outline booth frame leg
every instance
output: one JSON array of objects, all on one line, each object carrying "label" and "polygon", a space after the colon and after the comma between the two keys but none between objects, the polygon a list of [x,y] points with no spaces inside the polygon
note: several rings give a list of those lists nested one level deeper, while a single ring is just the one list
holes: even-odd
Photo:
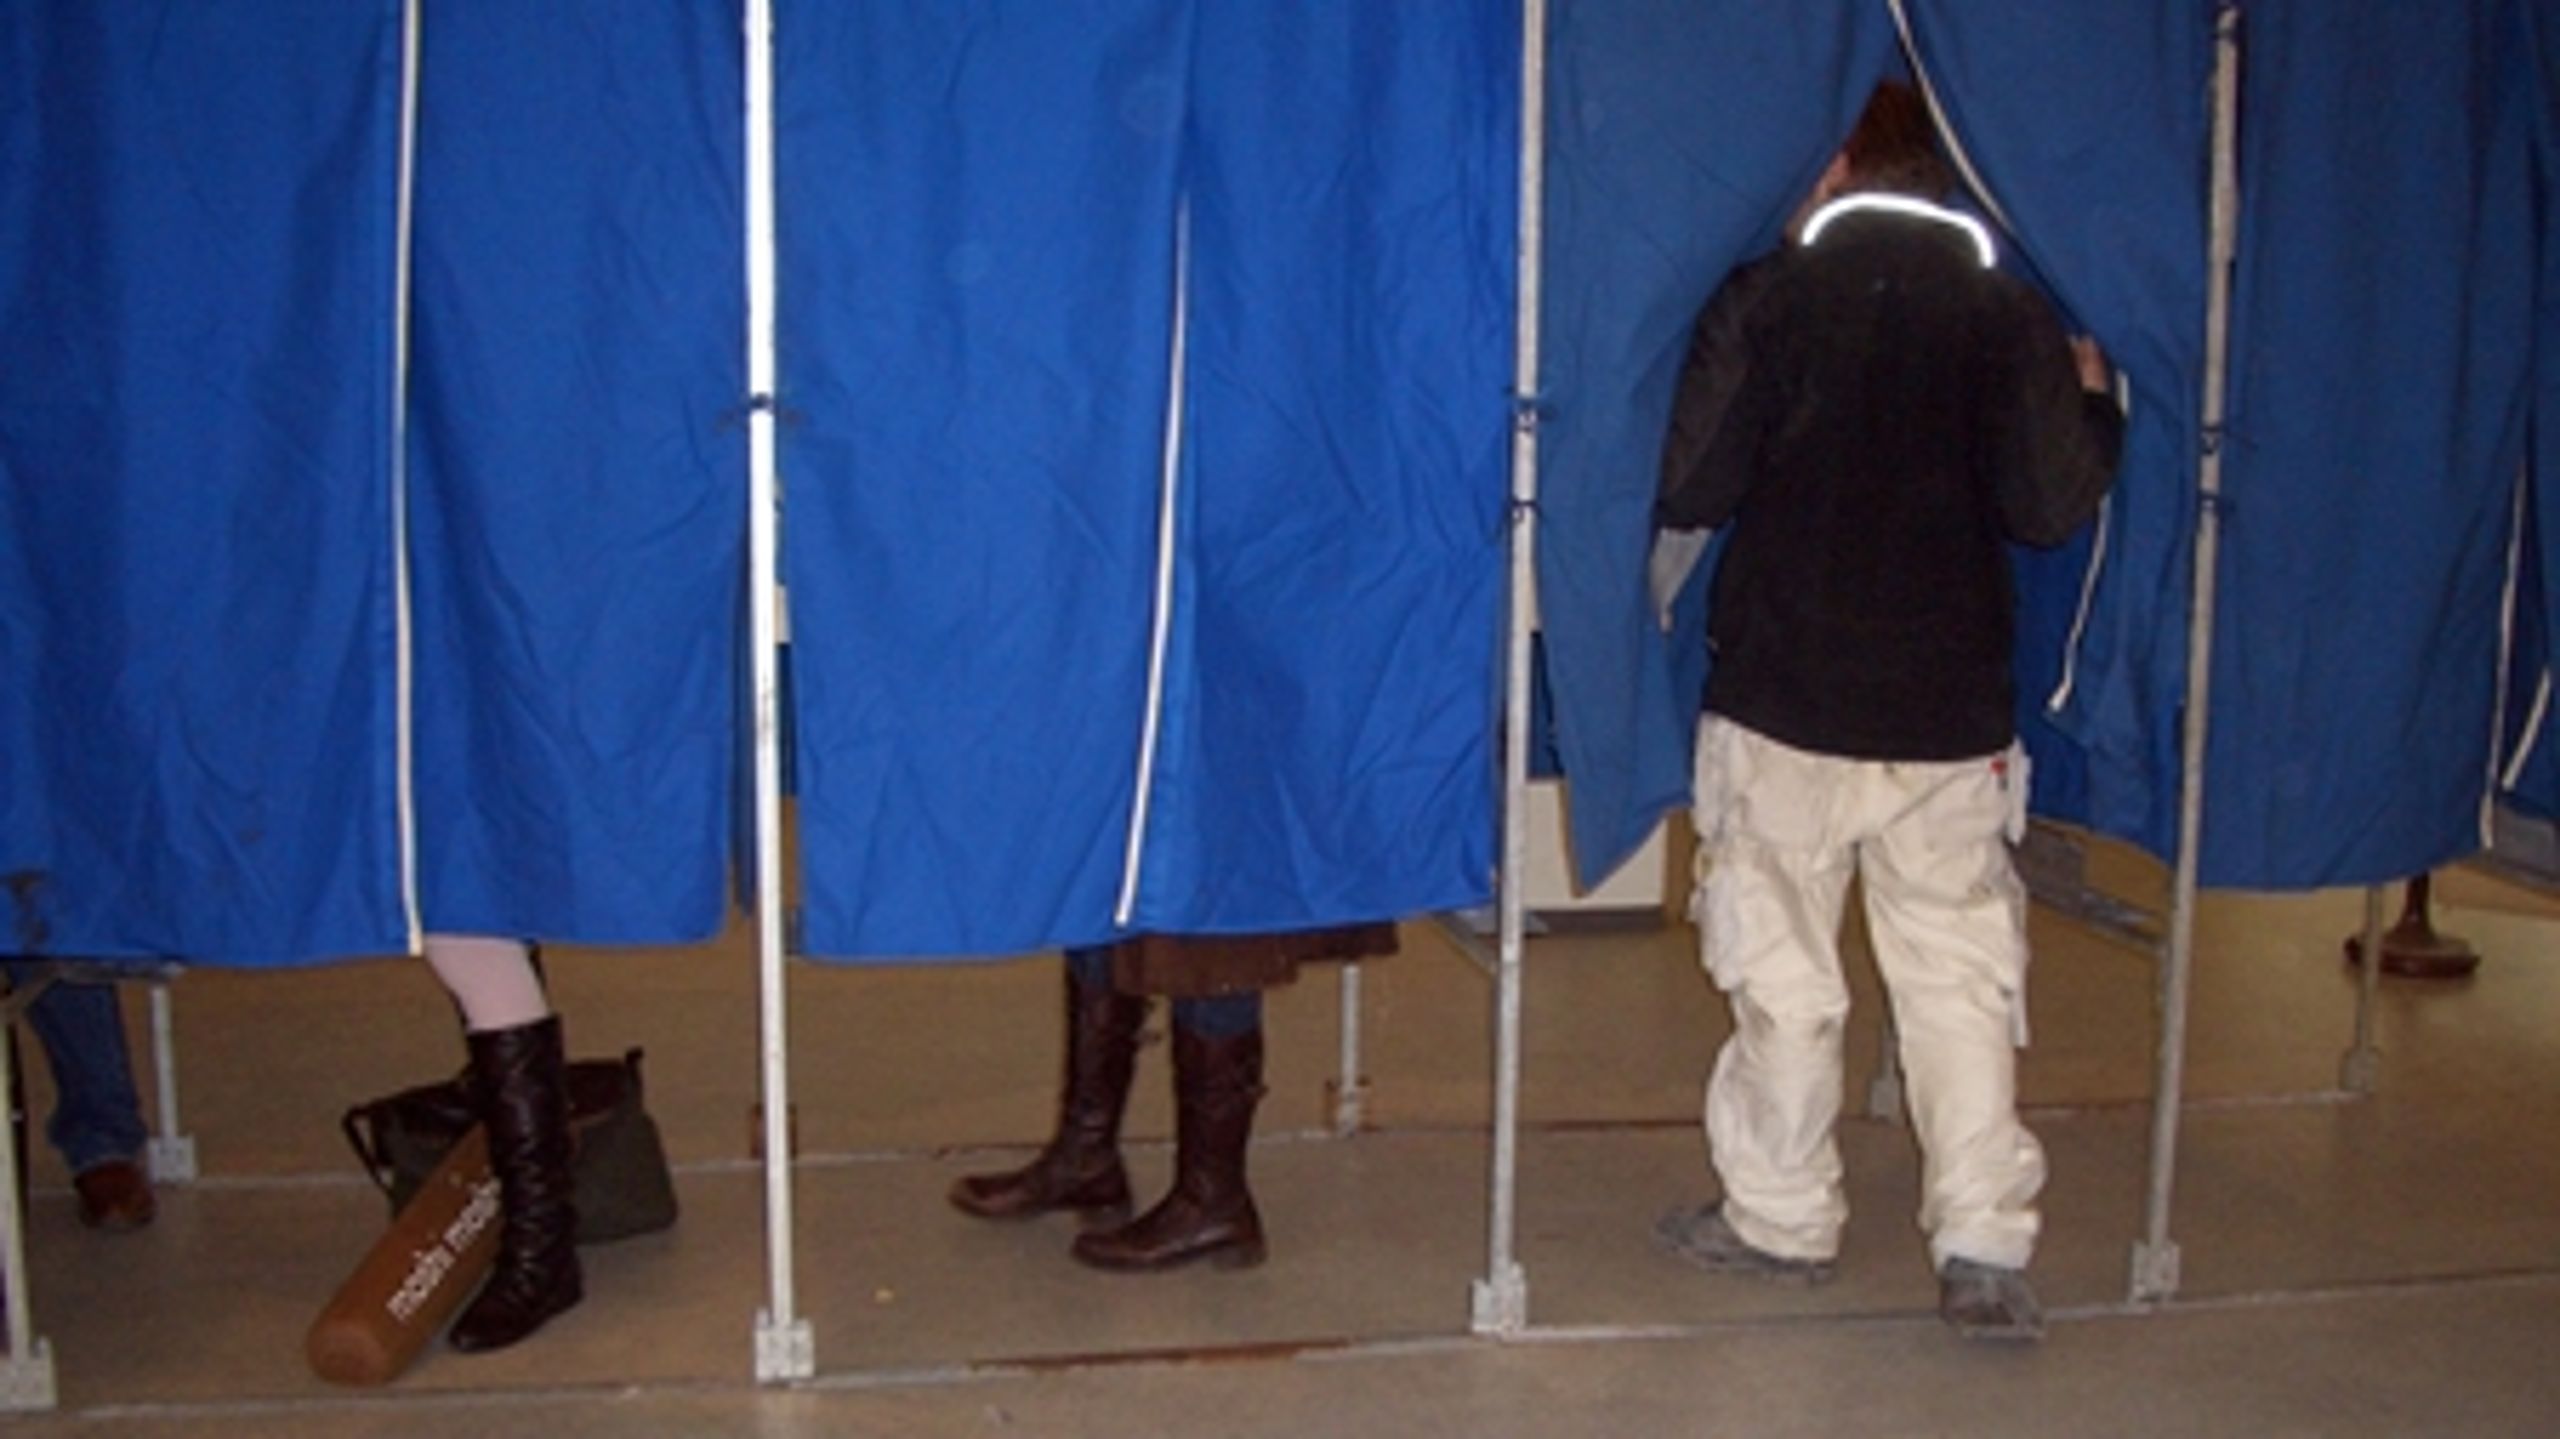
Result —
[{"label": "booth frame leg", "polygon": [[26,1353],[13,1353],[4,1361],[0,1361],[0,1412],[37,1412],[54,1410],[59,1404],[53,1359],[49,1348],[42,1339],[35,1339]]},{"label": "booth frame leg", "polygon": [[1513,1263],[1494,1276],[1473,1282],[1471,1293],[1471,1331],[1481,1336],[1498,1337],[1516,1336],[1526,1330],[1528,1306],[1526,1273],[1520,1265]]},{"label": "booth frame leg", "polygon": [[1521,10],[1521,120],[1511,453],[1511,490],[1502,738],[1500,863],[1497,884],[1498,942],[1493,1033],[1494,1082],[1485,1274],[1470,1289],[1473,1331],[1494,1336],[1518,1335],[1527,1325],[1527,1281],[1516,1254],[1517,1196],[1526,917],[1524,895],[1527,853],[1526,805],[1531,697],[1532,615],[1536,586],[1540,340],[1543,233],[1547,0],[1524,0]]},{"label": "booth frame leg", "polygon": [[1904,1096],[1903,1073],[1899,1058],[1898,1033],[1889,1003],[1884,1003],[1879,1009],[1877,1070],[1869,1085],[1866,1100],[1867,1118],[1898,1124],[1904,1115]]},{"label": "booth frame leg", "polygon": [[769,1310],[759,1309],[754,1336],[755,1378],[762,1385],[809,1379],[815,1374],[815,1346],[812,1325],[805,1319],[776,1324]]},{"label": "booth frame leg", "polygon": [[149,992],[155,1089],[154,1131],[147,1143],[148,1169],[155,1183],[190,1183],[200,1175],[194,1138],[182,1132],[174,1032],[174,1000],[166,983],[154,985]]},{"label": "booth frame leg", "polygon": [[1339,1057],[1337,1073],[1327,1086],[1331,1133],[1339,1139],[1357,1135],[1365,1123],[1370,1082],[1362,1072],[1362,968],[1356,961],[1341,964],[1339,1011]]},{"label": "booth frame leg", "polygon": [[[0,1358],[0,1411],[50,1410],[58,1403],[53,1362],[48,1344],[34,1333],[30,1295],[26,1279],[25,1209],[20,1199],[21,1169],[14,1138],[0,1135],[0,1303],[5,1303],[6,1355]],[[0,1114],[14,1113],[21,1100],[16,1082],[14,1010],[0,1014]]]},{"label": "booth frame leg", "polygon": [[2181,1256],[2179,1246],[2173,1241],[2166,1240],[2156,1243],[2138,1241],[2131,1249],[2129,1292],[2132,1303],[2154,1305],[2165,1303],[2174,1298],[2180,1286]]}]

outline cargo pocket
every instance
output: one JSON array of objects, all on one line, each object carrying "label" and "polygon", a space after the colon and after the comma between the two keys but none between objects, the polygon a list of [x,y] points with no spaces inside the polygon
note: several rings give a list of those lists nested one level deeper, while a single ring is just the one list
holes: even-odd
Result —
[{"label": "cargo pocket", "polygon": [[1964,878],[1958,921],[1970,930],[1966,947],[1990,961],[1989,978],[2007,1008],[2012,1044],[2024,1049],[2029,1037],[2026,989],[2027,951],[2025,940],[2026,896],[2010,847],[2024,836],[2028,810],[2028,762],[2022,748],[2014,744],[2000,753],[1954,766],[1944,789],[1932,803],[1929,819],[1930,842]]},{"label": "cargo pocket", "polygon": [[1731,733],[1728,725],[1712,716],[1702,716],[1697,727],[1693,768],[1693,794],[1690,814],[1696,842],[1692,857],[1692,874],[1685,912],[1703,936],[1707,927],[1706,888],[1719,853],[1724,847],[1729,831],[1729,817]]}]

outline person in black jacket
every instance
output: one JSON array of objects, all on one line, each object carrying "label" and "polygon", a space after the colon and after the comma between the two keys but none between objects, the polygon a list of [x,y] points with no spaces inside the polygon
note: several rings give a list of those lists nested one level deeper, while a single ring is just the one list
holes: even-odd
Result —
[{"label": "person in black jacket", "polygon": [[1659,1238],[1705,1268],[1807,1283],[1829,1278],[1846,1214],[1836,1142],[1846,1010],[1836,935],[1850,878],[1863,879],[1872,944],[1896,1013],[1912,1118],[1925,1161],[1921,1213],[1947,1319],[1970,1338],[2035,1339],[2043,1320],[2024,1272],[2036,1237],[2044,1156],[2016,1115],[2014,1045],[2024,1042],[2024,897],[2007,846],[2024,824],[2027,773],[2012,719],[2013,592],[2007,544],[2053,545],[2090,519],[2115,472],[2124,423],[2096,346],[2070,338],[2037,292],[1999,271],[1987,231],[1934,201],[1952,187],[1924,101],[1907,85],[1882,86],[1793,223],[1788,246],[1732,275],[1699,318],[1664,451],[1657,525],[1729,529],[1709,612],[1712,664],[1699,736],[1695,802],[1704,877],[1693,902],[1704,964],[1731,1004],[1735,1027],[1709,1079],[1705,1123],[1722,1199],[1665,1216]]}]

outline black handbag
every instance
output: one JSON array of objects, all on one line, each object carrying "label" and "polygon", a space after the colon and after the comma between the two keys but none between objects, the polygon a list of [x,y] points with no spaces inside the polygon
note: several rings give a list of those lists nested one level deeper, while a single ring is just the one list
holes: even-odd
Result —
[{"label": "black handbag", "polygon": [[[563,1067],[575,1147],[572,1172],[579,1244],[599,1243],[665,1229],[677,1220],[678,1205],[659,1129],[644,1107],[640,1049],[634,1047],[619,1059],[572,1061]],[[411,1088],[352,1106],[342,1115],[341,1130],[366,1172],[385,1193],[395,1217],[455,1142],[477,1122],[464,1079],[455,1079]]]}]

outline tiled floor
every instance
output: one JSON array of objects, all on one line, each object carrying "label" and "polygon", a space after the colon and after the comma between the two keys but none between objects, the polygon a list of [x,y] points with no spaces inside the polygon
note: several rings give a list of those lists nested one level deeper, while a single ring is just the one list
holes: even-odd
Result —
[{"label": "tiled floor", "polygon": [[[686,1214],[674,1232],[589,1251],[589,1302],[521,1349],[468,1359],[436,1350],[387,1390],[332,1390],[302,1367],[302,1329],[381,1224],[383,1208],[340,1150],[334,1120],[346,1100],[447,1072],[459,1058],[444,1002],[418,966],[395,960],[287,974],[191,973],[175,985],[183,1117],[206,1177],[164,1192],[161,1222],[130,1238],[83,1232],[50,1156],[39,1155],[29,1265],[38,1330],[52,1345],[61,1407],[4,1422],[26,1435],[1118,1435],[2551,1434],[2560,1418],[2560,917],[2526,892],[2463,874],[2439,882],[2439,920],[2488,954],[2480,976],[2455,985],[2388,981],[2380,997],[2381,1092],[2351,1097],[2336,1088],[2357,997],[2337,944],[2361,919],[2360,895],[2210,896],[2204,909],[2174,1225],[2184,1276],[2178,1301],[2146,1313],[2124,1303],[2139,1225],[2153,1074],[2150,959],[2041,912],[2025,1092],[2054,1167],[2037,1276],[2058,1321],[2049,1343],[2028,1353],[1970,1350],[1943,1330],[1909,1211],[1917,1166],[1901,1129],[1869,1118],[1844,1125],[1855,1210],[1838,1284],[1780,1291],[1703,1277],[1651,1251],[1652,1217],[1704,1192],[1697,1089],[1724,1022],[1678,928],[1542,938],[1529,951],[1518,1229],[1531,1328],[1510,1343],[1470,1335],[1471,1292],[1485,1272],[1491,985],[1433,925],[1408,925],[1405,954],[1364,971],[1360,1001],[1370,1126],[1347,1140],[1327,1133],[1341,990],[1325,972],[1274,999],[1270,1096],[1253,1165],[1275,1253],[1263,1270],[1132,1278],[1089,1274],[1067,1260],[1065,1222],[993,1227],[957,1217],[938,1197],[954,1173],[1015,1155],[1044,1128],[1056,1051],[1054,961],[904,969],[793,968],[798,1306],[815,1334],[818,1378],[788,1390],[756,1386],[751,1346],[768,1275],[760,1174],[745,1158],[757,1071],[755,970],[744,930],[694,950],[559,953],[553,979],[580,1053],[646,1047],[652,1101],[678,1162]],[[1163,1174],[1168,1110],[1160,1047],[1147,1055],[1132,1119],[1142,1186]],[[1864,1094],[1874,1031],[1859,1029],[1850,1093]],[[2112,880],[2132,892],[2157,882],[2136,864]]]}]

